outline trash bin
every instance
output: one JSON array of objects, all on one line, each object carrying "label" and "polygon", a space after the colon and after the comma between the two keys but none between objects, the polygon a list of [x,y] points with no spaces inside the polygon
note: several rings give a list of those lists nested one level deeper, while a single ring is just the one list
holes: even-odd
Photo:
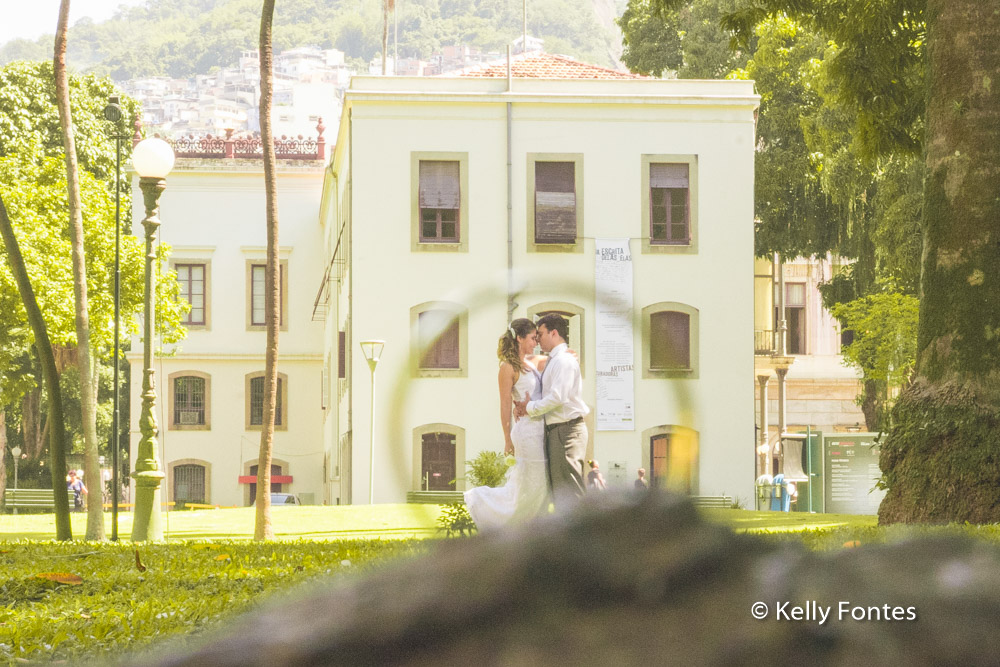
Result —
[{"label": "trash bin", "polygon": [[773,490],[773,478],[769,475],[765,474],[758,477],[755,483],[756,491],[756,510],[765,510],[769,509],[769,505]]},{"label": "trash bin", "polygon": [[770,497],[770,510],[777,511],[789,512],[791,496],[789,492],[788,485],[785,481],[784,475],[779,473],[773,477],[772,493]]}]

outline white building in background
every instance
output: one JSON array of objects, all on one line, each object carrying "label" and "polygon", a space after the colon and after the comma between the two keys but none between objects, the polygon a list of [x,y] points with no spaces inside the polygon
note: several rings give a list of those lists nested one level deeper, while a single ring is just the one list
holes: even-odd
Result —
[{"label": "white building in background", "polygon": [[[464,462],[483,450],[503,449],[498,416],[496,344],[508,321],[508,264],[524,283],[514,296],[514,318],[561,311],[571,319],[571,345],[579,350],[587,403],[597,408],[588,419],[589,455],[599,459],[612,484],[630,484],[638,467],[649,469],[653,482],[692,494],[750,497],[753,488],[752,405],[744,386],[754,364],[748,333],[753,326],[753,170],[754,114],[758,101],[750,81],[648,80],[546,54],[515,57],[511,90],[502,64],[471,69],[458,78],[355,77],[346,95],[333,162],[325,176],[321,215],[327,270],[320,287],[315,316],[324,320],[324,436],[329,503],[366,503],[373,473],[375,502],[401,502],[411,490],[464,488]],[[595,243],[623,239],[631,254],[632,357],[632,380],[613,389],[631,407],[631,422],[622,418],[614,430],[601,430],[595,416],[602,406],[597,371],[610,361],[598,342],[615,332],[599,324],[595,280]],[[359,344],[364,339],[385,339],[373,407],[369,371]],[[370,414],[375,409],[375,469],[370,471]]]},{"label": "white building in background", "polygon": [[[170,265],[178,274],[182,295],[193,305],[186,318],[188,338],[156,359],[157,403],[161,465],[166,475],[161,496],[164,501],[205,503],[224,506],[244,506],[253,502],[260,435],[265,339],[262,290],[266,243],[264,178],[260,159],[181,158],[177,160],[161,199],[161,241],[171,246]],[[323,487],[322,413],[319,397],[323,344],[322,325],[311,320],[313,285],[325,267],[316,223],[323,176],[322,160],[281,160],[278,167],[282,284],[278,411],[273,454],[273,490],[299,494],[304,502],[321,503]],[[142,342],[135,337],[131,350],[131,450],[134,454],[140,436],[138,422],[141,412]],[[142,238],[142,197],[135,197],[136,234]]]},{"label": "white building in background", "polygon": [[[570,343],[579,353],[590,417],[588,457],[597,457],[611,485],[627,486],[643,466],[654,483],[694,495],[751,496],[755,463],[748,443],[755,416],[744,383],[755,364],[748,335],[753,326],[753,157],[755,96],[752,81],[656,81],[535,52],[514,58],[511,89],[504,64],[470,68],[459,77],[356,77],[348,90],[332,162],[282,160],[279,169],[283,319],[280,343],[281,417],[274,444],[275,484],[308,502],[336,504],[375,502],[403,502],[413,490],[463,490],[466,459],[504,447],[498,417],[496,344],[508,324],[508,303],[515,318],[560,311],[570,320]],[[175,355],[157,358],[161,460],[166,473],[164,500],[249,505],[259,443],[264,340],[259,293],[265,242],[263,175],[259,160],[238,160],[236,142],[195,148],[214,152],[212,158],[179,158],[161,200],[161,231],[188,302],[190,333]],[[595,256],[599,243],[620,247],[632,277],[618,283],[632,326],[608,325]],[[358,343],[373,338],[386,340],[373,406],[369,369]],[[140,391],[132,391],[133,452],[139,437]],[[135,340],[131,387],[141,386],[141,345]],[[373,470],[369,419],[375,414]],[[508,266],[518,285],[510,289]]]}]

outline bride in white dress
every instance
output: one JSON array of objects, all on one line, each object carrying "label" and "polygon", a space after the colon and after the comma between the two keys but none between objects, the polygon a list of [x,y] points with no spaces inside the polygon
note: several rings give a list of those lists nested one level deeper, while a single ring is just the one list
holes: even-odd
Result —
[{"label": "bride in white dress", "polygon": [[499,487],[476,487],[464,493],[466,505],[479,530],[490,531],[515,522],[531,519],[547,509],[549,502],[549,484],[544,445],[544,423],[542,418],[523,417],[512,424],[512,403],[530,395],[534,401],[541,397],[541,374],[548,357],[532,355],[536,345],[536,327],[530,319],[520,318],[514,320],[499,341],[498,356],[501,361],[499,375],[500,420],[505,439],[505,453],[515,455],[515,464],[508,472],[506,483]]}]

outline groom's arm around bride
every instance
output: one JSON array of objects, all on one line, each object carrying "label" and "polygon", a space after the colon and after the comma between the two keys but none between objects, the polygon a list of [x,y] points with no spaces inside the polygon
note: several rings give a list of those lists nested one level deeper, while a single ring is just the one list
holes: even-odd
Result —
[{"label": "groom's arm around bride", "polygon": [[584,459],[588,437],[584,418],[590,411],[582,398],[582,377],[577,359],[567,351],[568,335],[568,322],[558,314],[548,314],[538,321],[538,339],[542,350],[550,355],[542,377],[542,397],[536,401],[525,401],[514,404],[517,416],[528,415],[532,417],[545,416],[545,442],[550,482],[556,507],[562,509],[585,494]]}]

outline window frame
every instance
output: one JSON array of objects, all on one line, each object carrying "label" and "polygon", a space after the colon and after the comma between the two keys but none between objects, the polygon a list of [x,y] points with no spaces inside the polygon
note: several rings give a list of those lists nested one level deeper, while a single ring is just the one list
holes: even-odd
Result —
[{"label": "window frame", "polygon": [[[207,259],[191,258],[172,258],[170,262],[170,268],[176,273],[179,267],[185,266],[189,267],[194,266],[202,266],[204,271],[203,284],[203,321],[199,323],[187,322],[182,320],[181,324],[189,330],[210,330],[211,326],[210,290],[211,284],[211,261]],[[190,303],[186,295],[180,294],[180,298],[184,299]],[[185,317],[190,316],[190,312]]]},{"label": "window frame", "polygon": [[647,470],[651,489],[653,484],[653,462],[651,458],[653,439],[659,436],[667,436],[671,441],[675,440],[680,441],[689,440],[691,453],[687,477],[689,482],[691,495],[699,495],[700,489],[699,469],[700,465],[700,436],[699,432],[688,427],[672,424],[664,424],[643,430],[640,436],[642,459],[642,467]]},{"label": "window frame", "polygon": [[[245,394],[245,431],[258,431],[262,430],[262,424],[251,424],[252,412],[252,381],[257,378],[262,378],[266,372],[262,370],[246,374],[244,386]],[[289,419],[288,411],[290,407],[288,399],[288,378],[286,374],[277,372],[279,383],[278,391],[281,409],[281,422],[276,421],[274,427],[275,431],[287,431]]]},{"label": "window frame", "polygon": [[[642,309],[642,329],[641,333],[642,349],[642,378],[648,378],[698,379],[700,370],[699,320],[700,314],[698,309],[687,304],[676,302],[659,302],[647,306]],[[666,311],[679,312],[689,315],[689,359],[690,367],[686,369],[660,369],[651,367],[652,337],[651,319],[653,314]]]},{"label": "window frame", "polygon": [[[580,153],[527,153],[526,180],[526,223],[527,235],[526,239],[528,252],[546,252],[583,253],[583,232],[585,227],[584,208],[584,155]],[[570,162],[574,164],[574,177],[576,220],[576,236],[574,243],[538,243],[535,236],[536,226],[535,220],[536,178],[535,162]]]},{"label": "window frame", "polygon": [[411,490],[416,491],[422,490],[422,483],[421,474],[423,466],[422,453],[423,436],[430,433],[439,432],[449,433],[455,436],[456,479],[455,484],[455,491],[464,491],[467,487],[465,477],[462,473],[464,469],[463,464],[467,457],[466,452],[466,433],[465,429],[454,424],[444,423],[429,423],[418,426],[413,429],[411,469]]},{"label": "window frame", "polygon": [[[411,207],[411,252],[461,252],[465,253],[469,252],[470,220],[469,210],[471,197],[469,189],[468,152],[439,152],[415,151],[410,153]],[[421,241],[421,211],[419,203],[419,166],[421,161],[446,161],[457,162],[459,166],[459,199],[458,218],[456,222],[458,237],[456,241]]]},{"label": "window frame", "polygon": [[175,493],[175,468],[186,465],[197,465],[204,468],[204,504],[211,504],[211,477],[212,465],[210,461],[191,458],[185,458],[172,461],[167,464],[167,482],[169,490],[169,499],[176,502]]},{"label": "window frame", "polygon": [[[266,324],[255,324],[253,318],[253,300],[254,296],[253,283],[254,266],[264,266],[266,271],[266,258],[246,259],[246,331],[266,331]],[[289,292],[288,277],[288,260],[283,258],[279,260],[280,321],[279,331],[287,331],[289,318],[288,309],[288,296]]]},{"label": "window frame", "polygon": [[[433,301],[420,304],[410,309],[410,358],[411,376],[428,378],[435,377],[468,377],[468,309],[460,304],[440,301]],[[450,312],[458,321],[459,368],[425,368],[420,366],[424,351],[421,345],[419,319],[421,313],[435,310]]]},{"label": "window frame", "polygon": [[[167,393],[168,397],[167,414],[167,429],[181,431],[211,431],[211,375],[200,371],[190,370],[182,370],[171,373],[167,376]],[[175,421],[175,411],[176,403],[175,380],[184,377],[194,377],[204,380],[205,384],[204,399],[204,424],[180,424]]]},{"label": "window frame", "polygon": [[[698,193],[699,189],[698,166],[698,154],[642,154],[641,159],[640,198],[642,254],[698,254]],[[687,207],[689,240],[687,244],[677,243],[653,242],[651,237],[652,229],[652,190],[650,186],[650,172],[652,164],[688,164],[688,184]]]}]

